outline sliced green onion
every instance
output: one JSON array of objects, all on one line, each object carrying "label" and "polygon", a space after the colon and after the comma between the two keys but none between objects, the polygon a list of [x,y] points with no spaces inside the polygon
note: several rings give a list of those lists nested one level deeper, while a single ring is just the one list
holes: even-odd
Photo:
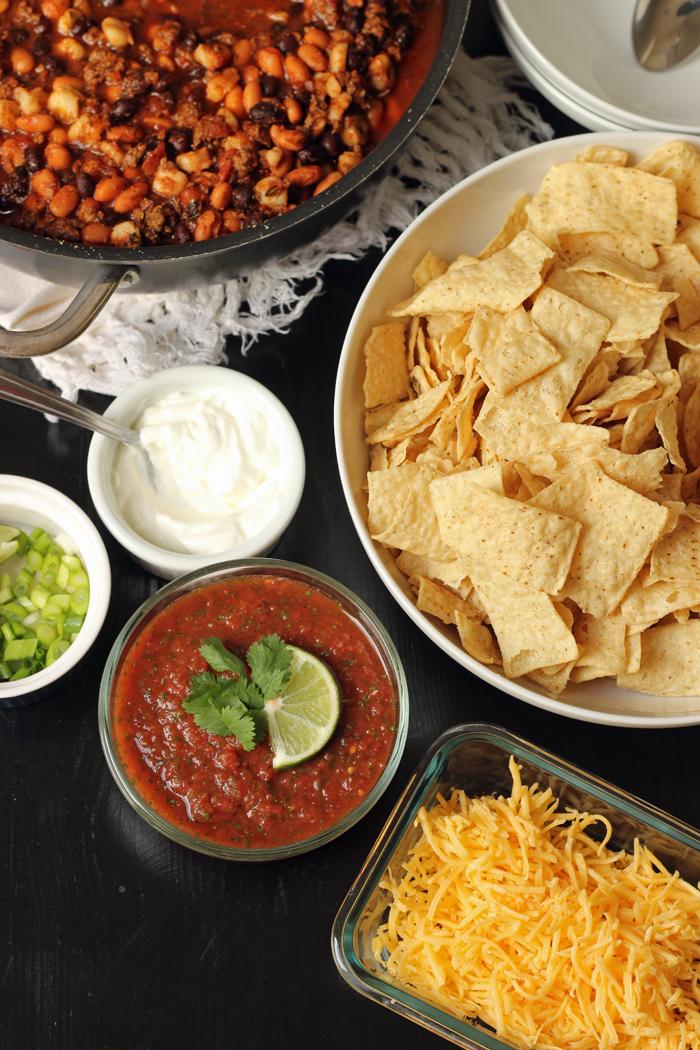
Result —
[{"label": "sliced green onion", "polygon": [[62,564],[66,565],[70,572],[71,571],[77,569],[83,569],[83,565],[80,558],[76,555],[70,554],[64,554],[61,559]]},{"label": "sliced green onion", "polygon": [[62,561],[61,561],[56,578],[56,584],[63,590],[65,589],[68,583],[70,570],[68,566]]},{"label": "sliced green onion", "polygon": [[30,593],[30,599],[35,606],[39,609],[43,609],[51,595],[51,592],[41,583],[35,586]]},{"label": "sliced green onion", "polygon": [[19,531],[19,535],[16,537],[19,545],[19,554],[23,556],[27,550],[30,542],[29,536],[21,529]]},{"label": "sliced green onion", "polygon": [[85,615],[88,609],[90,597],[90,593],[88,587],[81,587],[73,592],[70,597],[70,610],[75,613]]},{"label": "sliced green onion", "polygon": [[35,539],[34,534],[38,531],[35,529],[30,536],[31,544],[35,549],[43,554],[51,545],[52,541],[52,538],[49,533],[43,530],[40,530],[40,535]]},{"label": "sliced green onion", "polygon": [[79,588],[89,588],[89,582],[87,574],[81,569],[71,570],[69,577],[68,586],[75,590]]},{"label": "sliced green onion", "polygon": [[66,611],[69,607],[71,596],[67,593],[59,593],[57,594],[52,594],[46,603],[45,610],[51,607]]},{"label": "sliced green onion", "polygon": [[0,613],[8,620],[16,620],[20,621],[25,617],[26,612],[23,606],[16,602],[9,602],[0,607]]},{"label": "sliced green onion", "polygon": [[48,610],[45,608],[42,612],[42,617],[44,621],[55,625],[56,631],[58,636],[63,635],[64,623],[64,616],[61,610]]},{"label": "sliced green onion", "polygon": [[55,624],[44,620],[40,620],[32,625],[39,643],[46,649],[58,638],[58,632]]},{"label": "sliced green onion", "polygon": [[71,643],[66,639],[58,639],[52,643],[47,652],[46,657],[46,665],[47,667],[63,655],[68,649]]},{"label": "sliced green onion", "polygon": [[12,600],[14,596],[11,587],[2,587],[0,590],[0,605],[3,605]]},{"label": "sliced green onion", "polygon": [[32,671],[25,667],[21,667],[11,675],[10,681],[14,681],[23,679],[30,676]]},{"label": "sliced green onion", "polygon": [[8,643],[14,640],[15,636],[10,622],[7,621],[0,625],[0,630]]},{"label": "sliced green onion", "polygon": [[0,681],[5,681],[9,680],[12,676],[12,672],[8,664],[4,660],[0,660]]},{"label": "sliced green onion", "polygon": [[4,654],[4,660],[8,662],[15,660],[22,660],[33,657],[37,646],[37,638],[23,639],[16,638],[12,641],[7,643]]},{"label": "sliced green onion", "polygon": [[65,616],[64,627],[64,631],[66,634],[71,633],[77,633],[81,628],[84,622],[85,616],[71,612],[70,612]]},{"label": "sliced green onion", "polygon": [[33,548],[32,548],[27,552],[26,565],[29,570],[35,573],[40,571],[43,560],[40,552]]}]

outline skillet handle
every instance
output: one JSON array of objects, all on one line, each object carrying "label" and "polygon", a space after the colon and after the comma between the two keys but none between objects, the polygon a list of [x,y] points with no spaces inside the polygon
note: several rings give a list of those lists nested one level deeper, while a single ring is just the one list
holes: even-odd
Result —
[{"label": "skillet handle", "polygon": [[65,346],[77,338],[86,330],[121,284],[130,285],[140,280],[138,270],[122,265],[99,264],[92,272],[85,283],[60,317],[45,327],[31,331],[14,332],[0,327],[0,357],[23,358],[48,354]]}]

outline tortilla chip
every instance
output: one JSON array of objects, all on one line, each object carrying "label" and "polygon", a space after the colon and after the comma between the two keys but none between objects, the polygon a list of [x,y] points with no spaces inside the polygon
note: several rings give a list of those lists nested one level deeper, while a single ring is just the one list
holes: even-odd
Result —
[{"label": "tortilla chip", "polygon": [[580,151],[575,155],[574,160],[578,162],[588,162],[597,163],[616,164],[624,167],[628,163],[629,155],[626,151],[613,147],[598,145],[591,145]]},{"label": "tortilla chip", "polygon": [[413,273],[414,287],[415,292],[419,290],[432,279],[443,274],[447,271],[447,264],[431,251],[428,251]]},{"label": "tortilla chip", "polygon": [[555,268],[548,277],[545,289],[555,289],[608,319],[610,325],[606,336],[607,342],[616,343],[621,341],[646,340],[658,330],[663,312],[677,297],[677,293],[669,293],[634,286],[618,278],[571,269]]},{"label": "tortilla chip", "polygon": [[527,676],[544,688],[550,693],[555,696],[561,694],[568,683],[572,671],[575,665],[575,660],[571,660],[561,665],[554,665],[554,669],[536,669],[529,672]]},{"label": "tortilla chip", "polygon": [[419,611],[426,612],[439,618],[446,624],[456,624],[455,614],[459,611],[463,616],[480,623],[483,617],[474,606],[459,597],[449,589],[432,580],[420,575],[409,578],[409,583],[416,593],[417,598],[416,605]]},{"label": "tortilla chip", "polygon": [[694,469],[700,466],[700,382],[698,382],[686,405],[683,420],[683,437],[687,458]]},{"label": "tortilla chip", "polygon": [[670,244],[674,239],[677,221],[677,207],[675,187],[666,179],[661,179],[637,169],[605,164],[573,161],[554,166],[546,175],[536,195],[525,209],[535,229],[552,230],[562,233],[619,232],[653,244]]},{"label": "tortilla chip", "polygon": [[568,271],[577,271],[601,274],[615,277],[629,284],[640,287],[659,289],[664,275],[656,270],[652,272],[626,259],[622,256],[611,251],[600,250],[574,262],[568,267]]},{"label": "tortilla chip", "polygon": [[[543,425],[557,423],[561,420],[582,376],[598,350],[609,326],[607,320],[574,300],[552,289],[546,288],[537,296],[530,316],[560,355],[561,360],[500,398],[490,392],[485,400],[475,428],[488,442],[492,449],[505,458],[523,462],[529,453],[543,447]],[[576,435],[576,440],[584,441],[585,435]]]},{"label": "tortilla chip", "polygon": [[626,673],[618,676],[617,682],[620,687],[663,696],[692,696],[700,693],[700,619],[691,619],[686,624],[676,623],[664,626],[651,627],[641,635],[641,662],[639,670],[634,673]]},{"label": "tortilla chip", "polygon": [[471,657],[483,664],[502,664],[502,659],[500,653],[491,633],[488,628],[458,610],[455,614],[455,621],[463,648]]},{"label": "tortilla chip", "polygon": [[658,253],[654,245],[627,234],[599,231],[580,233],[559,233],[560,254],[566,263],[572,264],[585,257],[603,252],[611,252],[646,270],[652,269],[658,264],[659,258]]},{"label": "tortilla chip", "polygon": [[368,476],[368,527],[370,534],[381,533],[398,517],[402,508],[406,502],[410,485],[420,471],[420,467],[413,463],[405,463],[398,468],[370,472]]},{"label": "tortilla chip", "polygon": [[365,405],[369,408],[408,398],[409,388],[403,325],[398,323],[374,327],[365,345],[366,376],[364,381]]},{"label": "tortilla chip", "polygon": [[625,645],[626,631],[626,622],[622,617],[613,615],[599,620],[585,614],[574,628],[574,637],[583,648],[576,663],[576,667],[596,667],[606,675],[616,675],[625,671],[628,663]]},{"label": "tortilla chip", "polygon": [[[571,413],[578,419],[579,415],[602,418],[621,403],[632,400],[645,393],[649,393],[650,397],[654,396],[658,389],[655,377],[650,373],[643,372],[634,376],[623,376],[614,380],[600,396],[585,404],[580,405]],[[611,419],[619,418],[619,415],[610,415]]]},{"label": "tortilla chip", "polygon": [[431,388],[414,400],[401,403],[388,423],[369,434],[366,439],[367,443],[376,443],[381,442],[387,445],[396,444],[404,438],[413,435],[434,421],[450,386],[450,381],[445,381],[437,386]]},{"label": "tortilla chip", "polygon": [[486,307],[479,307],[465,339],[478,358],[477,370],[489,387],[499,394],[505,393],[559,361],[562,357],[541,332],[528,313],[521,306],[504,316]]},{"label": "tortilla chip", "polygon": [[679,210],[700,219],[700,157],[695,149],[688,143],[678,140],[666,143],[655,150],[637,165],[637,169],[671,180],[675,184]]},{"label": "tortilla chip", "polygon": [[419,575],[443,583],[462,598],[466,600],[472,590],[471,582],[462,563],[456,558],[449,561],[442,561],[415,554],[409,551],[401,551],[396,560],[396,566],[409,578]]},{"label": "tortilla chip", "polygon": [[466,499],[456,498],[454,481],[465,474],[435,479],[430,490],[442,538],[459,556],[466,555],[501,571],[527,585],[550,594],[558,593],[566,579],[581,528],[578,523],[554,513],[547,512],[476,486],[469,487]]},{"label": "tortilla chip", "polygon": [[[429,488],[430,482],[440,475],[438,470],[421,464],[409,481],[405,501],[398,514],[383,531],[371,533],[373,539],[386,546],[411,551],[417,554],[448,562],[454,555],[453,550],[442,542],[435,513],[430,499]],[[391,472],[385,470],[384,475]]]},{"label": "tortilla chip", "polygon": [[700,581],[669,581],[661,580],[649,583],[649,568],[645,566],[627,592],[620,605],[620,615],[627,625],[651,624],[679,609],[700,604]]},{"label": "tortilla chip", "polygon": [[572,598],[582,610],[597,618],[611,615],[641,568],[653,547],[661,535],[668,516],[668,511],[630,489],[611,480],[596,462],[590,461],[581,470],[565,475],[530,501],[530,505],[551,511],[578,521],[583,526],[571,564],[569,575],[559,596]]},{"label": "tortilla chip", "polygon": [[388,312],[391,316],[475,311],[482,304],[504,313],[519,305],[542,284],[542,272],[549,260],[553,259],[553,252],[529,232],[523,231],[508,246],[489,258],[462,268],[458,268],[432,280],[409,300],[399,304]]},{"label": "tortilla chip", "polygon": [[696,581],[700,583],[700,523],[688,514],[682,513],[674,530],[660,539],[652,553],[649,578],[651,583],[658,580],[673,581]]},{"label": "tortilla chip", "polygon": [[478,259],[482,260],[488,258],[509,245],[518,234],[525,229],[527,222],[527,215],[525,209],[531,198],[525,194],[518,198],[509,211],[502,228],[497,234],[478,255]]},{"label": "tortilla chip", "polygon": [[680,451],[678,436],[677,399],[675,397],[671,402],[662,405],[656,413],[655,424],[671,463],[681,471],[685,472],[685,463]]},{"label": "tortilla chip", "polygon": [[487,612],[496,635],[503,660],[505,674],[511,679],[536,669],[577,659],[578,651],[573,635],[562,620],[549,596],[525,585],[489,566],[470,558],[465,561],[476,592]]}]

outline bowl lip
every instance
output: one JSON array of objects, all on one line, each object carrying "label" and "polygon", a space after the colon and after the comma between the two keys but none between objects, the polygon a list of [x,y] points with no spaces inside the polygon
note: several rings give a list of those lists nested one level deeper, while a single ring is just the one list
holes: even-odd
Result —
[{"label": "bowl lip", "polygon": [[[395,600],[426,636],[456,662],[498,690],[547,711],[573,719],[611,726],[639,728],[670,728],[700,724],[700,698],[697,710],[688,714],[631,713],[577,707],[520,684],[519,679],[508,679],[475,660],[448,638],[420,612],[398,585],[379,555],[380,549],[372,539],[357,508],[343,449],[344,392],[349,379],[352,345],[367,302],[391,260],[404,249],[406,243],[430,216],[467,188],[501,169],[520,164],[530,156],[570,149],[572,156],[576,150],[588,145],[620,145],[634,151],[636,144],[669,141],[669,133],[646,129],[615,132],[588,132],[541,142],[493,162],[459,182],[430,205],[403,232],[383,257],[366,286],[349,323],[338,364],[334,402],[334,430],[337,462],[346,502],[358,536],[375,570]],[[689,141],[700,149],[700,135],[681,135],[682,140]]]},{"label": "bowl lip", "polygon": [[107,247],[96,247],[68,241],[54,241],[0,224],[0,245],[5,242],[18,248],[55,258],[73,259],[81,262],[123,264],[134,266],[181,261],[196,261],[219,256],[254,244],[276,234],[288,233],[356,193],[360,185],[368,181],[401,150],[419,122],[428,112],[447,76],[460,47],[471,0],[451,0],[445,6],[442,31],[439,45],[432,63],[412,102],[391,130],[354,169],[322,193],[306,202],[303,208],[296,208],[280,216],[275,216],[258,225],[221,238],[182,245],[166,245],[123,249]]},{"label": "bowl lip", "polygon": [[435,1004],[426,1004],[410,992],[369,973],[352,948],[354,932],[423,800],[431,782],[450,752],[461,743],[483,740],[554,775],[569,785],[586,791],[605,805],[613,807],[625,816],[641,821],[653,830],[665,834],[700,856],[700,831],[684,822],[608,781],[496,724],[484,722],[456,724],[439,735],[424,753],[339,908],[331,932],[331,949],[335,964],[342,977],[354,990],[462,1046],[477,1050],[503,1050],[509,1045],[488,1032],[469,1025],[443,1011]]},{"label": "bowl lip", "polygon": [[135,382],[113,400],[104,413],[105,417],[121,422],[134,408],[156,400],[174,391],[172,387],[181,382],[183,391],[195,384],[199,387],[223,388],[252,394],[266,404],[267,410],[273,413],[282,429],[271,428],[279,451],[288,465],[284,473],[286,484],[281,493],[279,506],[262,530],[234,548],[210,554],[190,554],[168,551],[141,537],[126,521],[112,502],[113,496],[109,479],[117,442],[100,434],[94,434],[90,442],[87,463],[88,486],[99,517],[118,542],[133,556],[172,575],[201,570],[215,561],[238,559],[255,556],[271,548],[294,518],[303,494],[306,470],[304,447],[299,430],[289,411],[279,398],[260,382],[232,368],[209,365],[187,365],[161,370]]},{"label": "bowl lip", "polygon": [[[85,563],[90,581],[90,599],[86,620],[77,637],[64,655],[47,668],[16,682],[0,682],[0,702],[46,689],[74,668],[88,652],[100,632],[107,613],[111,592],[111,569],[105,545],[95,525],[81,507],[59,490],[42,482],[19,475],[0,474],[0,509],[5,502],[23,505],[23,501],[28,500],[27,511],[31,513],[34,500],[41,501],[35,512],[55,523],[58,531],[65,531],[75,542]],[[61,515],[66,515],[73,524],[64,526],[59,519]],[[82,531],[82,536],[75,536],[76,527]],[[87,546],[90,557],[85,553]]]},{"label": "bowl lip", "polygon": [[[390,635],[377,616],[362,599],[338,581],[311,567],[280,559],[249,558],[224,561],[175,579],[151,595],[132,615],[119,633],[108,656],[99,687],[98,716],[100,738],[107,765],[119,789],[135,811],[153,828],[178,844],[220,859],[254,862],[282,859],[310,851],[326,844],[348,830],[367,814],[387,788],[397,769],[406,744],[409,718],[409,691],[403,665]],[[141,625],[176,598],[209,583],[245,574],[258,575],[279,575],[303,580],[330,596],[340,598],[343,611],[354,620],[365,634],[369,634],[368,625],[372,630],[371,639],[384,661],[392,670],[396,680],[395,700],[397,716],[393,743],[387,763],[376,782],[357,807],[331,827],[313,836],[285,846],[248,849],[227,846],[200,838],[167,821],[152,809],[136,790],[121,763],[111,727],[112,687],[121,654],[137,635]]]}]

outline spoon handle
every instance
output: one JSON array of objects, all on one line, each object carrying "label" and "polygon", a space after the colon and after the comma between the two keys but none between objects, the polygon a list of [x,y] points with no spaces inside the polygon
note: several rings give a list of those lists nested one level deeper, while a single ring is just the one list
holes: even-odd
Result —
[{"label": "spoon handle", "polygon": [[139,445],[140,441],[138,432],[78,405],[14,375],[0,368],[0,398],[44,413],[48,413],[109,437],[130,445]]}]

